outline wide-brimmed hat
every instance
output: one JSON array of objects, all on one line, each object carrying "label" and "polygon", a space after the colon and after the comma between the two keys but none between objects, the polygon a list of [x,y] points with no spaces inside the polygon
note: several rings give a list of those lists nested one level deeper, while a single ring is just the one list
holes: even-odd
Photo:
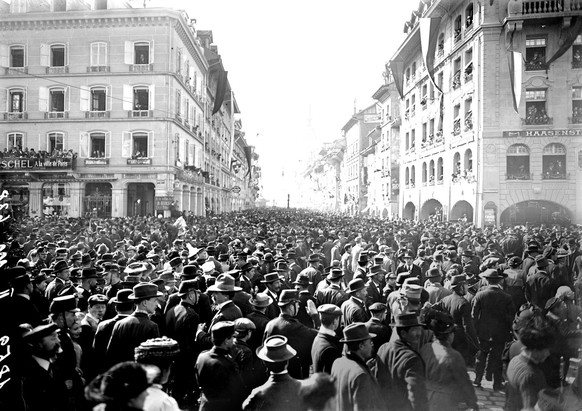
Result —
[{"label": "wide-brimmed hat", "polygon": [[63,271],[69,269],[69,267],[66,261],[65,260],[61,260],[56,262],[53,268],[53,271],[55,274]]},{"label": "wide-brimmed hat", "polygon": [[257,348],[256,353],[261,360],[272,363],[283,362],[295,357],[297,353],[292,347],[288,345],[288,341],[286,337],[279,335],[274,335],[266,339],[263,345]]},{"label": "wide-brimmed hat", "polygon": [[441,277],[442,275],[439,269],[437,268],[431,268],[426,272],[425,277],[426,278],[434,278]]},{"label": "wide-brimmed hat", "polygon": [[235,286],[235,279],[231,275],[227,274],[220,274],[217,278],[214,284],[207,289],[208,292],[234,292],[241,291],[243,288]]},{"label": "wide-brimmed hat", "polygon": [[331,268],[329,274],[327,275],[327,279],[329,280],[333,280],[341,278],[344,276],[343,271],[342,269],[338,268]]},{"label": "wide-brimmed hat", "polygon": [[158,286],[152,283],[146,282],[141,282],[134,286],[132,294],[130,294],[128,298],[131,300],[140,300],[163,296],[163,294],[158,290]]},{"label": "wide-brimmed hat", "polygon": [[307,273],[299,273],[297,276],[296,280],[292,283],[296,285],[307,286],[313,284],[312,280],[311,282],[309,276]]},{"label": "wide-brimmed hat", "polygon": [[451,279],[450,286],[453,287],[459,286],[467,283],[467,276],[464,274],[458,274],[460,275],[455,275],[451,277]]},{"label": "wide-brimmed hat", "polygon": [[273,299],[267,294],[265,293],[257,293],[254,297],[250,296],[249,303],[254,306],[259,307],[267,307],[273,303]]},{"label": "wide-brimmed hat", "polygon": [[311,254],[308,259],[308,262],[316,262],[320,261],[320,256],[317,254]]},{"label": "wide-brimmed hat", "polygon": [[343,329],[343,338],[339,341],[345,343],[368,340],[377,336],[373,333],[369,333],[365,323],[360,322],[356,322],[349,325]]},{"label": "wide-brimmed hat", "polygon": [[260,281],[262,282],[260,283],[270,283],[276,281],[280,281],[280,278],[278,272],[272,272],[264,275],[264,279]]},{"label": "wide-brimmed hat", "polygon": [[86,267],[82,269],[80,278],[81,280],[88,279],[96,279],[101,277],[97,274],[97,273],[96,269],[91,267]]},{"label": "wide-brimmed hat", "polygon": [[147,267],[142,263],[135,262],[130,264],[124,269],[124,273],[131,275],[134,275],[142,273],[146,271],[147,271]]},{"label": "wide-brimmed hat", "polygon": [[363,280],[359,278],[351,280],[348,284],[348,287],[347,292],[351,294],[361,290],[365,288],[365,284]]},{"label": "wide-brimmed hat", "polygon": [[404,314],[398,314],[394,316],[394,321],[389,325],[396,327],[404,327],[423,326],[423,324],[419,322],[417,315],[414,313],[408,313]]},{"label": "wide-brimmed hat", "polygon": [[370,271],[367,273],[367,277],[372,277],[378,274],[386,274],[386,272],[382,267],[381,265],[377,264],[370,267]]},{"label": "wide-brimmed hat", "polygon": [[481,278],[490,279],[501,279],[507,277],[507,274],[504,273],[500,274],[498,270],[494,269],[487,269],[479,275]]},{"label": "wide-brimmed hat", "polygon": [[190,279],[192,280],[186,280],[181,282],[178,290],[178,294],[179,296],[183,296],[187,294],[189,292],[193,290],[197,290],[199,289],[199,285],[198,280],[194,279]]},{"label": "wide-brimmed hat", "polygon": [[279,296],[278,306],[284,306],[293,302],[295,302],[299,301],[299,293],[297,290],[285,289],[286,290],[282,290],[280,295]]},{"label": "wide-brimmed hat", "polygon": [[118,289],[116,296],[111,299],[110,301],[115,304],[122,304],[132,302],[129,298],[133,291],[129,289],[120,289],[119,291]]}]

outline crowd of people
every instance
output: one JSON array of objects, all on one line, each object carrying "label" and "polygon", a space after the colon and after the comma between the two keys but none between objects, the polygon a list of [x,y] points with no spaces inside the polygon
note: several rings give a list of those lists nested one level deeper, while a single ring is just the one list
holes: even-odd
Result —
[{"label": "crowd of people", "polygon": [[10,148],[6,148],[2,151],[0,151],[0,158],[20,158],[44,160],[45,159],[77,158],[77,154],[72,149],[68,150],[55,148],[55,149],[51,151],[43,150],[36,150],[32,148],[25,147],[24,149],[20,146],[14,146]]},{"label": "crowd of people", "polygon": [[80,219],[5,219],[0,224],[0,305],[2,309],[0,359],[0,408],[8,410],[328,410],[479,410],[478,396],[484,379],[493,382],[493,390],[506,394],[506,410],[579,409],[582,404],[582,376],[569,374],[570,358],[578,358],[582,331],[582,256],[579,226],[527,225],[479,228],[467,222],[389,220],[289,209],[255,209],[209,217]]}]

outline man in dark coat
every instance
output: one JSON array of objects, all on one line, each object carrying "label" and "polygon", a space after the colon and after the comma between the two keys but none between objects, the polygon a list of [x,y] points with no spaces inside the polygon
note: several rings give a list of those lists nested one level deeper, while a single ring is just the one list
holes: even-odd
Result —
[{"label": "man in dark coat", "polygon": [[554,296],[560,284],[551,277],[547,270],[549,264],[547,259],[541,255],[536,257],[536,266],[530,269],[530,274],[534,269],[533,274],[527,276],[525,287],[525,296],[528,302],[529,302],[541,309],[544,309],[547,301]]},{"label": "man in dark coat", "polygon": [[367,293],[366,287],[364,281],[358,278],[349,282],[347,291],[350,295],[350,298],[343,303],[341,307],[344,326],[349,325],[354,322],[367,322],[370,317],[364,304]]},{"label": "man in dark coat", "polygon": [[53,274],[57,277],[46,287],[46,296],[49,301],[53,300],[65,286],[67,284],[69,284],[70,274],[69,267],[65,261],[58,261],[53,268]]},{"label": "man in dark coat", "polygon": [[356,322],[344,328],[343,333],[344,338],[340,341],[346,344],[346,351],[344,355],[333,363],[331,374],[336,379],[337,397],[337,409],[342,411],[361,410],[382,410],[386,409],[382,399],[379,385],[367,366],[366,361],[372,357],[373,344],[371,340],[376,336],[368,332],[365,324]]},{"label": "man in dark coat", "polygon": [[366,289],[367,293],[366,297],[365,302],[366,307],[370,307],[373,304],[379,302],[384,302],[383,297],[383,282],[384,276],[387,272],[378,264],[371,267],[369,273],[367,274],[368,280],[366,284]]},{"label": "man in dark coat", "polygon": [[280,314],[280,310],[277,303],[282,287],[281,281],[278,272],[271,272],[264,275],[264,279],[260,281],[266,288],[263,293],[267,294],[271,298],[273,302],[267,307],[266,314],[270,319],[274,319]]},{"label": "man in dark coat", "polygon": [[500,390],[502,386],[502,354],[505,343],[510,337],[511,326],[515,313],[511,296],[502,290],[501,286],[504,276],[494,269],[489,269],[482,273],[481,277],[485,279],[488,285],[477,292],[472,301],[472,316],[479,340],[480,350],[476,360],[474,385],[479,386],[487,364],[487,374],[493,376],[493,390]]},{"label": "man in dark coat", "polygon": [[300,273],[297,278],[293,283],[296,289],[299,293],[299,304],[298,311],[296,316],[297,320],[309,328],[319,328],[319,318],[308,314],[307,305],[310,304],[315,308],[315,299],[310,292],[309,289],[311,282],[306,274]]},{"label": "man in dark coat", "polygon": [[413,264],[414,256],[411,250],[406,250],[403,255],[404,264],[402,264],[396,269],[396,274],[404,273],[408,273],[412,277],[417,277],[423,284],[422,272],[421,268],[417,265]]},{"label": "man in dark coat", "polygon": [[194,365],[200,352],[200,347],[196,341],[196,333],[200,318],[194,307],[197,302],[199,293],[197,280],[188,280],[181,283],[178,292],[182,300],[181,302],[166,313],[166,328],[167,336],[177,341],[180,347],[180,351],[174,363],[172,370],[172,379],[173,395],[181,406],[185,406],[195,399],[190,397],[197,385],[195,377]]},{"label": "man in dark coat", "polygon": [[274,335],[281,335],[287,338],[291,347],[297,351],[298,355],[290,362],[289,369],[290,374],[295,378],[303,379],[309,377],[309,367],[311,364],[311,349],[314,338],[317,334],[316,330],[307,327],[302,324],[295,318],[297,314],[299,302],[298,290],[282,290],[278,304],[281,310],[281,314],[266,325],[264,336],[265,339]]},{"label": "man in dark coat", "polygon": [[329,273],[326,278],[330,285],[322,289],[317,293],[316,302],[318,306],[325,304],[333,304],[339,307],[350,297],[342,288],[341,284],[344,275],[342,268],[331,268]]},{"label": "man in dark coat", "polygon": [[385,324],[385,320],[387,315],[387,307],[384,303],[376,302],[368,307],[372,317],[365,323],[369,332],[376,335],[373,339],[373,355],[375,355],[378,348],[382,346],[385,343],[389,342],[392,334],[392,329]]},{"label": "man in dark coat", "polygon": [[39,313],[41,318],[46,318],[49,313],[49,300],[46,298],[45,293],[48,282],[50,281],[48,275],[53,271],[49,269],[41,269],[41,271],[36,277],[32,278],[33,290],[30,296],[31,301],[34,305]]},{"label": "man in dark coat", "polygon": [[264,361],[269,371],[270,375],[267,381],[259,387],[255,388],[244,402],[242,407],[244,411],[265,410],[292,411],[305,408],[301,405],[301,398],[300,394],[301,382],[289,375],[287,369],[289,362],[297,353],[287,342],[287,337],[276,335],[266,339],[264,345],[257,350],[257,354],[260,359]]},{"label": "man in dark coat", "polygon": [[33,285],[30,277],[27,273],[24,267],[18,266],[4,270],[5,278],[8,278],[13,289],[13,294],[10,300],[10,306],[11,310],[10,315],[6,315],[5,320],[12,324],[13,330],[24,322],[33,326],[41,325],[42,318],[36,307],[31,300],[31,296],[33,289]]},{"label": "man in dark coat", "polygon": [[422,336],[422,328],[415,313],[397,314],[391,326],[395,327],[398,339],[383,345],[379,348],[376,358],[376,376],[381,387],[387,387],[382,392],[384,400],[391,405],[391,409],[404,411],[411,410],[428,410],[428,403],[425,382],[425,371],[423,362],[418,352]]},{"label": "man in dark coat", "polygon": [[339,328],[341,317],[341,309],[333,304],[322,304],[318,308],[321,325],[311,347],[311,355],[314,372],[322,372],[331,373],[333,362],[342,355],[342,348],[335,331]]},{"label": "man in dark coat", "polygon": [[251,297],[249,301],[254,310],[245,317],[249,319],[254,323],[256,328],[248,341],[248,344],[254,352],[262,343],[265,329],[270,319],[265,313],[268,306],[272,304],[272,298],[268,295],[264,293],[257,293],[255,297]]},{"label": "man in dark coat", "polygon": [[106,361],[109,366],[125,361],[132,361],[134,357],[134,349],[147,339],[159,337],[159,329],[156,323],[149,319],[149,315],[153,314],[157,306],[157,300],[163,294],[158,291],[158,286],[151,283],[140,283],[133,287],[133,292],[128,298],[135,302],[136,308],[135,312],[131,315],[117,322],[114,327],[107,349]]},{"label": "man in dark coat", "polygon": [[236,363],[230,354],[234,344],[235,323],[228,321],[220,321],[213,324],[210,331],[213,347],[208,351],[204,351],[199,355],[195,365],[196,375],[201,390],[200,405],[200,411],[208,411],[239,410],[244,399],[241,395],[244,395],[244,383],[241,378]]}]

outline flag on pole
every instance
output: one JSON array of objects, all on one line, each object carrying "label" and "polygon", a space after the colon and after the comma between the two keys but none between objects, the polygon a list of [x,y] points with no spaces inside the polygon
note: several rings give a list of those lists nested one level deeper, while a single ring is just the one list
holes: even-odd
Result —
[{"label": "flag on pole", "polygon": [[435,81],[434,76],[434,59],[436,47],[438,39],[438,34],[441,18],[439,17],[432,18],[420,18],[419,23],[422,55],[424,64],[427,70],[428,76],[436,89],[442,93],[442,91]]}]

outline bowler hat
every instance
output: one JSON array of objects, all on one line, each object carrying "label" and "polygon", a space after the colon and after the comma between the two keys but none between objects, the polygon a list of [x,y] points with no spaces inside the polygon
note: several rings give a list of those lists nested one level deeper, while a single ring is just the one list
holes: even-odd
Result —
[{"label": "bowler hat", "polygon": [[179,288],[178,293],[179,296],[183,296],[187,294],[189,292],[193,290],[198,290],[199,288],[198,280],[192,279],[190,280],[182,281],[180,284]]},{"label": "bowler hat", "polygon": [[250,304],[257,307],[267,307],[273,303],[273,300],[268,294],[264,293],[257,293],[255,296],[250,298],[249,301]]},{"label": "bowler hat", "polygon": [[367,277],[372,277],[378,274],[386,274],[386,272],[382,267],[381,265],[377,264],[370,267],[370,271],[367,273]]},{"label": "bowler hat", "polygon": [[407,313],[405,314],[396,314],[394,317],[394,322],[390,324],[390,326],[399,327],[406,327],[421,326],[424,324],[419,323],[417,315],[414,313]]},{"label": "bowler hat", "polygon": [[296,280],[292,283],[294,284],[303,286],[307,286],[314,283],[311,281],[310,280],[309,275],[306,273],[299,273],[297,276]]},{"label": "bowler hat", "polygon": [[148,299],[156,297],[160,297],[164,295],[158,291],[158,286],[152,283],[146,282],[141,282],[134,286],[132,294],[130,294],[128,298],[131,300],[141,300]]},{"label": "bowler hat", "polygon": [[299,292],[296,290],[286,289],[281,291],[281,293],[279,297],[278,305],[280,306],[284,306],[293,302],[299,301]]},{"label": "bowler hat", "polygon": [[359,278],[351,280],[348,284],[348,288],[347,292],[351,294],[361,290],[365,288],[365,284],[363,280],[360,278]]},{"label": "bowler hat", "polygon": [[76,311],[74,312],[81,311],[77,307],[76,295],[65,295],[63,296],[59,296],[54,298],[50,305],[49,309],[50,313],[57,314],[64,312],[71,311]]},{"label": "bowler hat", "polygon": [[320,256],[317,254],[311,254],[309,257],[308,262],[316,262],[320,261]]},{"label": "bowler hat", "polygon": [[361,322],[356,322],[349,325],[343,329],[343,334],[344,338],[339,341],[345,343],[368,340],[377,336],[373,333],[369,333],[365,323]]},{"label": "bowler hat", "polygon": [[261,360],[272,363],[283,362],[295,357],[297,353],[292,347],[288,345],[288,341],[286,337],[279,335],[275,335],[266,339],[263,345],[256,349],[256,354]]},{"label": "bowler hat", "polygon": [[119,291],[118,289],[116,296],[111,299],[111,301],[115,304],[121,304],[130,302],[132,301],[128,298],[132,294],[132,290],[128,289],[120,289]]},{"label": "bowler hat", "polygon": [[53,271],[55,274],[65,270],[69,269],[69,267],[66,261],[62,260],[56,262],[53,268]]},{"label": "bowler hat", "polygon": [[280,281],[280,278],[278,273],[276,272],[272,272],[264,275],[264,279],[260,281],[262,282],[260,283],[270,283],[276,281]]},{"label": "bowler hat", "polygon": [[501,274],[501,276],[497,269],[488,269],[481,273],[480,276],[481,278],[490,279],[501,279],[508,276],[506,275],[508,274]]},{"label": "bowler hat", "polygon": [[24,334],[23,337],[24,341],[30,342],[33,341],[37,341],[41,339],[54,333],[59,331],[58,325],[54,323],[47,324],[42,324],[35,327]]},{"label": "bowler hat", "polygon": [[235,286],[235,279],[230,275],[226,274],[222,274],[217,277],[215,284],[214,284],[207,289],[208,292],[232,292],[241,291],[243,288]]},{"label": "bowler hat", "polygon": [[333,280],[341,278],[344,276],[343,271],[339,268],[331,268],[329,273],[327,277],[328,280]]},{"label": "bowler hat", "polygon": [[95,279],[100,278],[95,269],[95,268],[90,267],[82,268],[80,280],[81,279]]}]

